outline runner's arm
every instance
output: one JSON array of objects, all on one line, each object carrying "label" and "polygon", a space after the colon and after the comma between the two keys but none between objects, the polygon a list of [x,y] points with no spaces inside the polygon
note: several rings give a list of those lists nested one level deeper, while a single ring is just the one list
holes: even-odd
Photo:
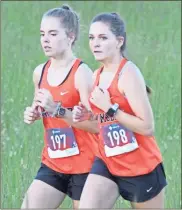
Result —
[{"label": "runner's arm", "polygon": [[[39,87],[38,87],[40,80],[43,68],[43,67],[45,64],[44,63],[39,65],[34,69],[33,76],[34,90],[34,96],[35,94]],[[33,99],[32,106],[34,105],[34,101]]]},{"label": "runner's arm", "polygon": [[[89,110],[91,110],[89,102],[89,97],[93,84],[93,73],[89,67],[85,64],[83,63],[79,68],[76,73],[75,76],[75,87],[78,91],[79,92],[81,101],[84,106]],[[98,125],[98,121],[96,120],[88,120],[80,122],[73,122],[72,116],[72,112],[67,109],[66,108],[66,113],[63,119],[69,124],[74,127],[87,131],[93,133],[97,133],[99,132]]]},{"label": "runner's arm", "polygon": [[116,114],[116,119],[123,125],[132,131],[140,134],[149,136],[153,135],[154,131],[154,119],[152,110],[146,90],[145,82],[143,76],[140,71],[135,65],[131,63],[123,73],[119,80],[119,89],[124,91],[124,93],[132,109],[136,116],[134,116],[124,112],[125,111],[118,110]]}]

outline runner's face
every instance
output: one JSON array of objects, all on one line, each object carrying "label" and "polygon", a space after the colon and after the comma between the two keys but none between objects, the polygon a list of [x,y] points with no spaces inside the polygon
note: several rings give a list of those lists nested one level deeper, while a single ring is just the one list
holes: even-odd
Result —
[{"label": "runner's face", "polygon": [[62,26],[59,18],[53,17],[44,17],[41,22],[40,31],[41,37],[40,39],[42,48],[46,56],[51,57],[56,57],[62,55],[69,47],[69,40],[64,27]]},{"label": "runner's face", "polygon": [[96,22],[91,24],[89,32],[89,44],[91,51],[93,54],[96,60],[99,61],[104,62],[104,61],[113,57],[119,52],[118,45],[118,41],[116,37],[112,32],[107,24],[100,22]]}]

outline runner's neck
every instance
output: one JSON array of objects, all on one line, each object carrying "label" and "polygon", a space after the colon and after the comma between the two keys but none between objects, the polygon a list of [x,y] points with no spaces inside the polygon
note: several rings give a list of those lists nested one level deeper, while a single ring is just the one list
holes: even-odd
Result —
[{"label": "runner's neck", "polygon": [[70,53],[66,55],[65,53],[63,56],[62,56],[58,58],[51,58],[51,63],[50,68],[53,69],[58,70],[63,68],[67,68],[76,58],[73,54],[74,53]]}]

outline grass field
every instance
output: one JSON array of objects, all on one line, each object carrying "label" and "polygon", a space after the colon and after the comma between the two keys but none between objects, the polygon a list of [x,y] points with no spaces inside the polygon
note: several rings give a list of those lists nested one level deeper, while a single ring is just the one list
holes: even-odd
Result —
[{"label": "grass field", "polygon": [[[67,3],[71,6],[80,14],[81,22],[81,31],[80,38],[74,50],[78,57],[81,57],[94,70],[98,65],[95,61],[88,47],[88,33],[89,23],[93,17],[98,13],[107,11],[120,13],[127,25],[127,45],[129,58],[135,62],[141,70],[148,84],[153,88],[154,92],[151,101],[155,117],[156,137],[163,156],[168,182],[168,186],[166,189],[166,197],[165,206],[172,209],[181,207],[181,116],[181,17],[181,2],[157,1],[152,2],[118,2],[120,1],[112,2],[77,1],[73,2],[59,1],[31,1],[29,2],[7,1],[2,3],[2,24],[1,28],[2,34],[1,72],[2,84],[1,99],[2,103],[1,116],[1,172],[2,176],[1,185],[1,208],[20,208],[23,196],[34,177],[40,164],[40,157],[43,144],[43,137],[42,122],[37,122],[29,127],[23,123],[23,112],[26,106],[31,105],[33,94],[33,89],[32,76],[33,70],[38,64],[43,63],[46,59],[42,53],[39,41],[39,26],[42,14],[50,8],[56,7],[63,3]],[[119,199],[115,206],[117,208],[130,208],[129,203]],[[71,201],[67,198],[60,208],[71,208]]]}]

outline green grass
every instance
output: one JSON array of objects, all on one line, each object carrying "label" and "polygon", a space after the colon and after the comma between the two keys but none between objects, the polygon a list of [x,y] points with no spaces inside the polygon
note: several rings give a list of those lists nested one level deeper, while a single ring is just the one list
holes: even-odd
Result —
[{"label": "green grass", "polygon": [[[163,1],[145,2],[106,2],[102,1],[98,2],[74,1],[76,2],[63,2],[67,3],[80,14],[81,22],[81,30],[80,39],[74,49],[76,55],[84,60],[94,70],[98,65],[94,60],[88,46],[88,30],[91,19],[98,13],[108,11],[112,12],[116,11],[123,17],[127,25],[127,49],[129,58],[135,62],[139,67],[149,85],[155,90],[151,100],[155,118],[156,138],[162,152],[168,181],[168,186],[166,189],[166,199],[165,204],[166,208],[181,208],[181,139],[180,135],[181,125],[181,59],[181,27],[180,14],[181,2],[167,2]],[[1,96],[2,104],[2,110],[1,114],[2,118],[1,129],[2,162],[1,203],[2,208],[20,208],[23,196],[25,192],[35,176],[40,163],[40,157],[43,144],[43,131],[41,122],[28,126],[23,123],[23,112],[26,106],[31,104],[33,95],[33,91],[32,74],[35,67],[46,60],[41,50],[39,39],[39,26],[42,14],[50,8],[56,7],[60,5],[60,1],[45,1],[15,2],[7,1],[2,3],[2,24],[1,28],[2,44],[1,64],[2,92]],[[116,204],[115,208],[129,208],[129,203],[120,199]],[[70,199],[66,199],[61,207],[64,208],[71,208],[71,204]]]}]

